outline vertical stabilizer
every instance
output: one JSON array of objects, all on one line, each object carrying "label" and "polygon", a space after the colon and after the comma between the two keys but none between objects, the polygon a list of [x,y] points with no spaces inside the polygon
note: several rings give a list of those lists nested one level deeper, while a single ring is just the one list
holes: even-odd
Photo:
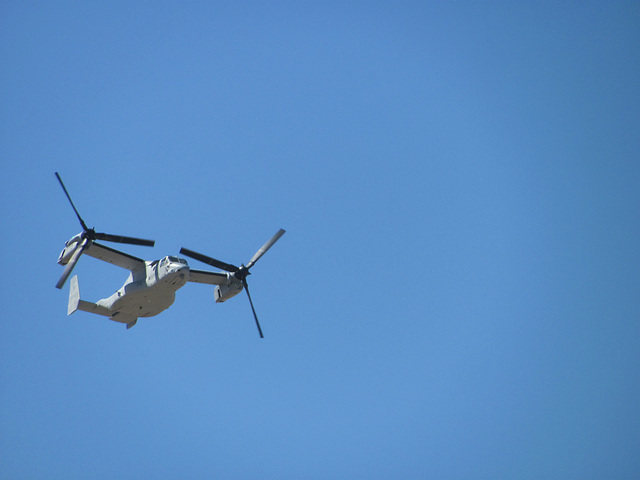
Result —
[{"label": "vertical stabilizer", "polygon": [[79,289],[77,275],[71,279],[70,288],[68,308],[68,316],[78,310],[80,299]]}]

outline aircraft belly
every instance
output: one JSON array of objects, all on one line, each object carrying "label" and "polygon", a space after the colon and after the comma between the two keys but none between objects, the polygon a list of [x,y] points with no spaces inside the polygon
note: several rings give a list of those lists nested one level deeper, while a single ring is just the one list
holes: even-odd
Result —
[{"label": "aircraft belly", "polygon": [[115,301],[112,309],[123,314],[132,315],[136,317],[149,317],[157,315],[172,305],[175,300],[175,292],[168,289],[161,289],[149,288],[144,290],[127,293]]}]

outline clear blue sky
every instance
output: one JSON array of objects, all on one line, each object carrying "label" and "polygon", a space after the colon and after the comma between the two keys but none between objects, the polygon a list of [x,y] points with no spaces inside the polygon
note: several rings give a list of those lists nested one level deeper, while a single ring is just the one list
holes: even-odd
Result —
[{"label": "clear blue sky", "polygon": [[[0,6],[0,134],[3,274],[0,278],[0,477],[9,479],[410,478],[637,479],[640,475],[640,134],[640,3],[632,2],[3,2]],[[245,262],[281,226],[288,232],[253,269],[252,292],[266,338],[260,341],[244,295],[218,306],[210,286],[191,284],[179,291],[174,306],[128,331],[120,324],[83,312],[66,317],[68,291],[53,288],[63,268],[55,263],[65,241],[81,230],[53,174],[59,170],[86,222],[101,231],[157,239],[155,248],[121,247],[134,255],[153,260],[187,247],[233,263]],[[126,280],[127,272],[85,256],[76,268],[82,297],[93,302],[110,294]]]}]

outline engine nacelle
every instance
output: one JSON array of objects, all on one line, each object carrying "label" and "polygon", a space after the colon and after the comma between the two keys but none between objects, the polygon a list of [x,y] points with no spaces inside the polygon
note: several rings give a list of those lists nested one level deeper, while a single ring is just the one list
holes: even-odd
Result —
[{"label": "engine nacelle", "polygon": [[225,301],[233,297],[242,291],[244,285],[239,281],[231,281],[233,282],[216,286],[214,293],[216,303],[220,303]]},{"label": "engine nacelle", "polygon": [[65,243],[65,247],[60,254],[57,263],[61,265],[65,265],[68,263],[76,249],[77,249],[82,240],[82,234],[78,234],[70,239]]}]

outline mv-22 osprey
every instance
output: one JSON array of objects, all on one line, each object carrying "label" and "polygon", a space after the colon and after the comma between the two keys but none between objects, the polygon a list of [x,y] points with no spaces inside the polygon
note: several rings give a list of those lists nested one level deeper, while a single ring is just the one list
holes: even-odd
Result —
[{"label": "mv-22 osprey", "polygon": [[83,253],[93,257],[129,270],[130,274],[124,285],[111,296],[93,303],[80,299],[77,275],[71,279],[68,309],[69,315],[79,310],[105,316],[112,320],[125,324],[128,329],[135,325],[139,317],[149,317],[157,315],[172,305],[175,299],[175,292],[189,282],[193,282],[215,285],[214,298],[217,303],[223,302],[238,294],[244,289],[247,294],[261,339],[263,335],[248,288],[247,278],[253,265],[262,257],[285,232],[282,228],[259,249],[247,265],[235,266],[185,248],[179,250],[182,254],[225,271],[225,273],[191,269],[186,260],[175,256],[166,256],[159,260],[147,261],[96,242],[96,240],[146,246],[154,246],[155,242],[151,240],[96,232],[94,228],[88,228],[75,206],[59,174],[55,174],[75,213],[84,231],[68,240],[58,259],[58,264],[66,266],[56,286],[62,288]]}]

